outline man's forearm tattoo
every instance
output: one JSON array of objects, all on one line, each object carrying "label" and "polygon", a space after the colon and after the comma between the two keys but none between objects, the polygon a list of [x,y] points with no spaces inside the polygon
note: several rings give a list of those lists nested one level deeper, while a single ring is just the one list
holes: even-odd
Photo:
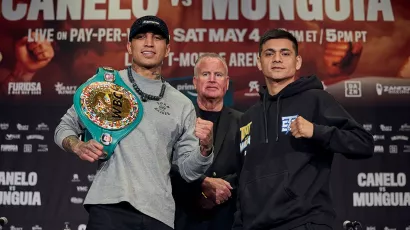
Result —
[{"label": "man's forearm tattoo", "polygon": [[75,146],[79,141],[78,137],[73,135],[67,137],[63,140],[62,145],[65,150],[69,152],[73,152],[73,146]]}]

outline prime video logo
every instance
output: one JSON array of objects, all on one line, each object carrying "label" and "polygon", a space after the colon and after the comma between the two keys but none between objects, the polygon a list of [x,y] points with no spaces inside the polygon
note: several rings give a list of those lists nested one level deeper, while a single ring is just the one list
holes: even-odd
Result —
[{"label": "prime video logo", "polygon": [[187,91],[185,92],[191,96],[197,97],[197,94],[195,88],[193,84],[183,83],[185,84],[179,84],[176,86],[177,90],[182,91]]}]

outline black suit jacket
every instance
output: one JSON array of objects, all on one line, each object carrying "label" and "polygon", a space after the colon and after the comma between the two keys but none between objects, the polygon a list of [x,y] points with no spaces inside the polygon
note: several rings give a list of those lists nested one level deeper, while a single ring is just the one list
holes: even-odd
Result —
[{"label": "black suit jacket", "polygon": [[[214,140],[214,159],[212,164],[201,178],[191,183],[188,183],[181,178],[175,167],[171,172],[171,177],[173,189],[173,194],[176,204],[177,210],[176,215],[176,219],[178,219],[181,213],[197,220],[209,220],[215,217],[219,209],[226,207],[233,206],[231,208],[235,209],[237,180],[236,169],[236,153],[239,147],[235,145],[235,137],[238,130],[239,120],[242,114],[243,113],[227,107],[223,107],[219,120],[217,131],[217,135]],[[232,196],[226,203],[216,206],[210,210],[203,210],[198,204],[198,200],[202,195],[201,184],[205,177],[221,178],[229,182],[233,188]],[[198,118],[200,109],[196,108]]]}]

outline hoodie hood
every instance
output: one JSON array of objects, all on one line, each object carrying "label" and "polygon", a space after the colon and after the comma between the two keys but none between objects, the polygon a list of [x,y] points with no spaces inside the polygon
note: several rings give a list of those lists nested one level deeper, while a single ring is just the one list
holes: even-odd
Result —
[{"label": "hoodie hood", "polygon": [[266,86],[263,86],[259,93],[260,95],[260,100],[263,101],[265,97],[270,100],[276,100],[280,97],[281,98],[285,98],[290,97],[308,90],[315,89],[322,89],[323,91],[323,85],[322,83],[317,76],[313,75],[312,76],[302,77],[301,77],[295,81],[286,86],[284,89],[274,96],[270,95]]},{"label": "hoodie hood", "polygon": [[[263,118],[265,130],[265,143],[269,143],[268,136],[268,130],[266,104],[267,100],[273,101],[277,101],[276,125],[277,124],[279,128],[280,107],[281,109],[280,102],[280,98],[287,98],[301,93],[308,90],[315,89],[319,89],[323,90],[323,85],[317,76],[313,75],[312,76],[302,77],[293,82],[288,85],[276,95],[270,95],[266,86],[263,86],[259,93],[260,95],[260,99],[263,105]],[[278,127],[276,130],[276,141],[280,140],[279,139]]]}]

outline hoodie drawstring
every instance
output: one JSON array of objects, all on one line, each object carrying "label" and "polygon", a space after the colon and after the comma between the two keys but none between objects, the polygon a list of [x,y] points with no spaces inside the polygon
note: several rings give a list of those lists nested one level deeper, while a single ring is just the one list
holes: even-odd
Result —
[{"label": "hoodie drawstring", "polygon": [[264,117],[263,117],[265,132],[265,143],[268,143],[269,139],[268,141],[268,126],[267,122],[266,107],[266,92],[263,96],[263,113]]},{"label": "hoodie drawstring", "polygon": [[[263,97],[263,122],[265,134],[265,142],[263,143],[269,143],[268,134],[268,130],[266,104],[266,92]],[[279,93],[277,100],[276,119],[277,128],[276,129],[276,143],[279,139],[279,131],[277,130],[281,129],[279,118],[280,116],[280,100],[281,96]]]},{"label": "hoodie drawstring", "polygon": [[279,138],[279,131],[277,130],[281,129],[280,122],[279,124],[280,108],[280,99],[281,95],[278,95],[277,103],[276,118],[277,129],[276,130],[276,142],[278,142]]}]

